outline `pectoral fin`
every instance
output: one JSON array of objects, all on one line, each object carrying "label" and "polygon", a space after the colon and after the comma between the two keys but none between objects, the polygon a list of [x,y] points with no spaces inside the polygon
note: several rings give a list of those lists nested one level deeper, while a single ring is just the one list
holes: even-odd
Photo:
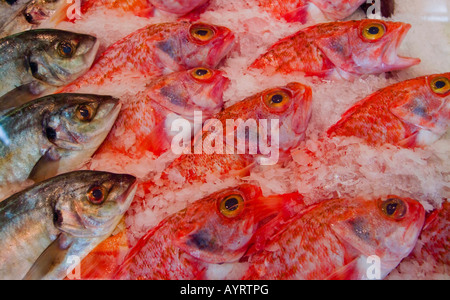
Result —
[{"label": "pectoral fin", "polygon": [[48,274],[57,266],[63,263],[68,252],[70,248],[71,243],[70,239],[63,233],[58,236],[58,238],[50,244],[47,248],[39,257],[35,262],[23,279],[24,280],[39,280],[44,278]]},{"label": "pectoral fin", "polygon": [[0,110],[1,112],[9,110],[18,107],[35,99],[39,97],[47,89],[41,83],[35,82],[31,82],[31,83],[20,86],[12,90],[0,97]]},{"label": "pectoral fin", "polygon": [[60,162],[61,161],[52,159],[51,155],[43,155],[35,165],[30,173],[29,177],[27,177],[37,183],[47,179],[55,176],[58,175],[58,171],[60,166]]}]

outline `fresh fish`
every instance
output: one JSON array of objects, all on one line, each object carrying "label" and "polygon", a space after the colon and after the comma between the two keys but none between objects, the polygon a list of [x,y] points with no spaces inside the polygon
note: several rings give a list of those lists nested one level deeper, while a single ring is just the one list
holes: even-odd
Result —
[{"label": "fresh fish", "polygon": [[118,99],[107,96],[76,94],[58,94],[44,97],[28,103],[0,117],[0,129],[2,133],[0,137],[0,181],[1,185],[8,183],[21,182],[29,178],[39,181],[61,173],[71,171],[80,166],[88,160],[106,137],[118,115],[121,106]]},{"label": "fresh fish", "polygon": [[10,15],[10,17],[0,28],[0,38],[31,29],[36,28],[43,22],[49,20],[56,12],[63,11],[68,5],[66,1],[60,0],[32,0],[27,2],[19,11],[14,14]]},{"label": "fresh fish", "polygon": [[373,145],[388,143],[405,147],[423,147],[433,143],[446,133],[450,124],[450,73],[445,73],[421,77],[409,80],[392,85],[378,91],[357,103],[345,113],[339,121],[328,130],[328,136],[355,136],[363,139]]},{"label": "fresh fish", "polygon": [[[221,71],[204,68],[196,68],[190,70],[171,73],[168,75],[156,78],[148,85],[145,91],[133,96],[132,103],[125,104],[110,134],[95,156],[112,155],[116,158],[121,157],[119,161],[126,161],[126,158],[137,160],[145,156],[147,150],[157,156],[170,149],[173,136],[179,132],[172,131],[172,125],[174,121],[180,118],[188,120],[194,131],[200,128],[195,128],[195,111],[202,113],[201,124],[206,119],[219,112],[223,105],[223,92],[226,88],[229,81]],[[188,131],[187,138],[191,139],[192,131]]]},{"label": "fresh fish", "polygon": [[[415,245],[419,234],[424,223],[425,213],[423,206],[416,200],[394,196],[389,196],[382,199],[373,200],[357,199],[337,199],[329,200],[304,208],[289,220],[275,219],[258,230],[254,237],[258,241],[247,254],[250,267],[243,279],[382,279],[399,264],[401,260],[409,254]],[[266,229],[269,234],[265,234]]]},{"label": "fresh fish", "polygon": [[310,16],[311,6],[317,7],[325,16],[325,17],[331,21],[335,21],[345,19],[356,11],[360,5],[366,2],[366,0],[258,0],[257,3],[262,9],[268,12],[273,16],[279,19],[284,19],[289,22],[297,22],[306,23]]},{"label": "fresh fish", "polygon": [[[0,96],[7,95],[2,98],[15,97],[26,97],[31,100],[45,93],[49,93],[58,87],[64,86],[71,82],[89,69],[96,55],[99,45],[95,37],[88,35],[52,29],[37,29],[27,31],[0,39]],[[0,97],[0,108],[2,101]]]},{"label": "fresh fish", "polygon": [[168,217],[144,235],[130,251],[114,278],[119,279],[208,279],[208,268],[214,265],[236,262],[244,255],[255,232],[260,225],[276,215],[278,210],[287,198],[290,202],[290,195],[278,195],[266,197],[262,196],[261,188],[250,185],[243,185],[223,190],[190,204],[186,209]]},{"label": "fresh fish", "polygon": [[94,64],[89,72],[62,90],[66,92],[72,92],[82,87],[96,87],[108,83],[119,83],[122,75],[151,78],[174,72],[202,66],[203,67],[214,68],[225,56],[231,49],[234,39],[234,34],[225,27],[210,25],[201,23],[177,22],[150,25],[133,33],[119,41],[106,50]]},{"label": "fresh fish", "polygon": [[[209,173],[217,175],[245,175],[251,166],[261,163],[261,158],[267,159],[266,165],[280,164],[290,157],[290,150],[298,146],[305,137],[305,133],[311,116],[312,91],[309,87],[299,83],[292,82],[285,86],[269,89],[249,97],[225,109],[214,117],[212,121],[218,121],[222,126],[224,132],[218,133],[217,128],[212,129],[214,125],[205,124],[203,132],[199,133],[192,145],[190,153],[182,155],[171,164],[164,173],[167,174],[175,170],[189,182],[198,181],[203,181]],[[279,122],[277,131],[271,131],[275,119]],[[263,153],[262,144],[270,148],[270,153]],[[234,122],[234,126],[226,126],[230,120]],[[260,122],[252,129],[250,125],[254,122]],[[247,123],[249,132],[242,132]],[[201,141],[202,147],[196,149],[198,141]],[[221,141],[223,146],[219,148],[211,145],[220,145]],[[239,144],[246,145],[246,148],[239,148]],[[262,126],[262,120],[266,120],[267,124]],[[253,146],[254,153],[249,152]],[[229,140],[231,136],[231,147]],[[265,128],[266,132],[261,131]],[[197,149],[201,150],[200,154]]]},{"label": "fresh fish", "polygon": [[128,208],[132,200],[136,189],[134,185],[136,178],[130,175],[91,171],[78,171],[61,175],[35,185],[21,192],[14,195],[0,203],[0,246],[2,250],[0,254],[0,278],[4,280],[9,279],[63,279],[74,267],[75,258],[80,259],[84,257],[102,241],[110,235]]},{"label": "fresh fish", "polygon": [[348,79],[367,74],[374,74],[407,68],[420,63],[420,59],[403,57],[397,55],[398,48],[411,26],[405,23],[376,20],[360,20],[358,21],[336,22],[319,24],[302,30],[279,41],[252,63],[250,68],[263,70],[264,73],[271,74],[277,73],[286,74],[299,72],[309,76],[331,77],[336,71],[340,77]]}]

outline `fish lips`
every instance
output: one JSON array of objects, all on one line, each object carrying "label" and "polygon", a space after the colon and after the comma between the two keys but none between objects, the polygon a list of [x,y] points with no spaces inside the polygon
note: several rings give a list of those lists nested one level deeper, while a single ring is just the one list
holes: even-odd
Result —
[{"label": "fish lips", "polygon": [[222,33],[223,38],[213,41],[214,45],[211,48],[205,60],[206,66],[212,68],[216,67],[225,56],[230,52],[234,45],[235,40],[235,36],[233,32],[228,29],[224,27],[220,27],[220,33]]},{"label": "fish lips", "polygon": [[402,23],[397,23],[398,27],[394,31],[389,34],[396,37],[385,47],[383,52],[382,57],[383,64],[389,68],[389,70],[398,70],[410,67],[418,64],[422,61],[418,58],[403,57],[398,55],[398,51],[402,43],[412,26],[410,24]]}]

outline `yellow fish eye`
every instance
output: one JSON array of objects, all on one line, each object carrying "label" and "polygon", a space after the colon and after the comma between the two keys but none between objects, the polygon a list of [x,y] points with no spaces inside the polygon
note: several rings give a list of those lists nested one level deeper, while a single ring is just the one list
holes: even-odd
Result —
[{"label": "yellow fish eye", "polygon": [[244,207],[244,200],[242,196],[238,194],[234,194],[226,197],[221,200],[219,204],[219,210],[222,215],[228,218],[233,218],[237,216],[243,211]]},{"label": "yellow fish eye", "polygon": [[57,49],[60,56],[66,58],[71,58],[74,53],[75,48],[70,42],[66,41],[62,41],[57,45]]},{"label": "yellow fish eye", "polygon": [[270,109],[274,111],[281,112],[287,109],[289,106],[290,101],[291,97],[289,93],[285,91],[280,89],[281,90],[277,90],[269,92],[264,96],[264,100],[266,104],[269,108]]},{"label": "yellow fish eye", "polygon": [[407,207],[403,200],[402,200],[398,198],[390,198],[382,202],[381,200],[381,203],[380,208],[384,215],[385,215],[396,220],[400,220],[403,219],[407,211]]},{"label": "yellow fish eye", "polygon": [[95,185],[91,187],[87,193],[87,197],[90,203],[98,205],[103,203],[107,197],[107,191],[105,187],[99,185]]},{"label": "yellow fish eye", "polygon": [[195,68],[191,73],[192,76],[196,79],[203,80],[207,80],[211,78],[213,74],[211,70],[204,68]]},{"label": "yellow fish eye", "polygon": [[76,110],[75,114],[76,116],[80,121],[87,122],[91,121],[94,117],[96,113],[96,108],[91,104],[82,104],[77,107]]},{"label": "yellow fish eye", "polygon": [[362,31],[362,36],[368,40],[373,41],[377,40],[383,37],[386,32],[386,30],[385,26],[381,23],[372,23],[365,25]]},{"label": "yellow fish eye", "polygon": [[210,27],[206,25],[202,25],[198,24],[197,25],[193,25],[190,30],[190,33],[193,38],[198,41],[203,42],[207,42],[211,40],[215,35],[215,31]]},{"label": "yellow fish eye", "polygon": [[448,78],[444,77],[437,77],[432,80],[430,85],[433,92],[438,93],[436,94],[444,95],[450,92],[450,81]]}]

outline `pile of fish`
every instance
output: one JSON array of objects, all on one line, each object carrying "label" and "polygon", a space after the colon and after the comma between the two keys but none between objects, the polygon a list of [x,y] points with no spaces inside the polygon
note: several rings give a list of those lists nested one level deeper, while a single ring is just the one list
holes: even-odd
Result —
[{"label": "pile of fish", "polygon": [[[0,187],[4,196],[0,203],[0,279],[384,279],[396,268],[401,273],[401,261],[435,262],[445,266],[443,276],[449,276],[448,199],[431,208],[407,194],[359,195],[352,197],[337,189],[334,197],[318,197],[295,188],[295,179],[314,172],[320,162],[332,156],[334,149],[353,143],[382,155],[383,151],[426,151],[446,135],[450,122],[450,73],[428,74],[405,80],[395,80],[396,74],[421,63],[421,59],[401,56],[401,44],[412,25],[387,19],[352,19],[365,0],[246,0],[238,5],[299,30],[266,45],[253,61],[246,61],[239,80],[245,81],[249,78],[274,78],[276,83],[238,99],[226,99],[232,82],[224,67],[230,58],[238,59],[243,40],[255,38],[247,27],[243,33],[210,21],[217,7],[225,3],[219,0],[77,0],[72,4],[59,0],[0,0]],[[357,83],[369,77],[394,79],[392,83],[354,103],[337,122],[316,138],[308,135],[317,93],[331,82]],[[61,24],[75,28],[86,18],[95,18],[99,12],[108,15],[135,18],[146,25],[103,46],[99,38],[89,33],[58,29]],[[294,182],[289,191],[277,192],[275,177],[286,173],[285,182]],[[266,186],[254,178],[263,178],[273,173],[274,187]],[[177,124],[184,124],[183,130],[176,131]],[[169,202],[180,195],[181,201]],[[168,22],[154,22],[164,17]]]}]

